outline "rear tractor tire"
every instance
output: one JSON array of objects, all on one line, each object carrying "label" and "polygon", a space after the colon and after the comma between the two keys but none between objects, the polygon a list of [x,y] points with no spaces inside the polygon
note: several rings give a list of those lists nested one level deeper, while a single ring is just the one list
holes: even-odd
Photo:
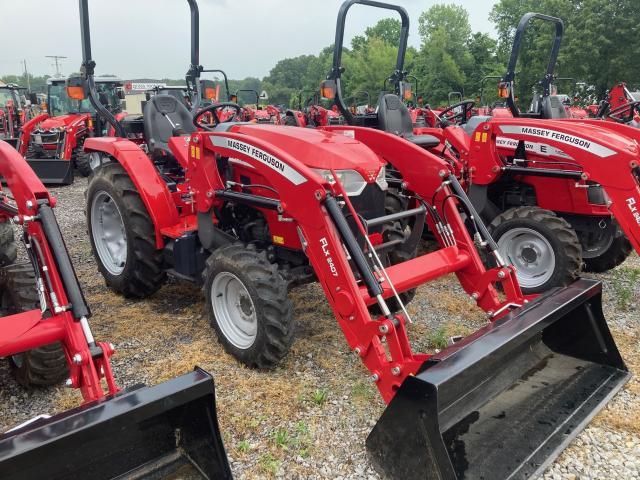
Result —
[{"label": "rear tractor tire", "polygon": [[17,258],[17,250],[12,225],[8,223],[0,223],[0,267],[13,264]]},{"label": "rear tractor tire", "polygon": [[557,216],[553,212],[536,207],[519,207],[510,209],[495,218],[490,226],[491,234],[498,244],[500,254],[505,261],[515,266],[518,280],[524,294],[542,293],[550,288],[568,285],[578,277],[582,262],[582,252],[580,243],[576,234],[567,221]]},{"label": "rear tractor tire", "polygon": [[153,294],[165,283],[166,273],[163,268],[163,251],[156,249],[154,225],[137,189],[128,174],[119,163],[113,162],[101,166],[95,170],[90,178],[86,194],[86,214],[90,240],[95,259],[108,287],[128,298],[145,298]]},{"label": "rear tractor tire", "polygon": [[602,236],[594,242],[593,241],[586,245],[583,243],[583,250],[584,270],[588,272],[602,273],[612,269],[624,262],[631,252],[633,248],[632,246],[615,221],[606,230],[602,232]]},{"label": "rear tractor tire", "polygon": [[241,362],[251,368],[268,369],[276,367],[289,351],[294,335],[294,322],[292,316],[292,302],[288,296],[288,284],[276,265],[269,262],[265,252],[257,250],[252,245],[234,244],[217,249],[208,259],[203,274],[206,310],[212,326],[225,350]]},{"label": "rear tractor tire", "polygon": [[[51,386],[60,383],[68,377],[68,369],[64,352],[61,344],[57,342],[11,356],[9,360],[11,369],[18,383],[25,387]],[[0,311],[3,316],[39,308],[39,302],[33,270],[31,264],[15,264],[2,268],[0,275]]]}]

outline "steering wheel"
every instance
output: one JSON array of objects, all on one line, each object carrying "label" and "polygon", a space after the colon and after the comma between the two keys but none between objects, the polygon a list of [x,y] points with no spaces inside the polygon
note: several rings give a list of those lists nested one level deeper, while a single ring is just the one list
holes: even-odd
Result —
[{"label": "steering wheel", "polygon": [[[627,123],[633,120],[635,111],[640,105],[640,101],[636,101],[620,106],[613,110],[609,112],[608,116],[617,122],[623,123]],[[628,114],[621,116],[619,115],[626,111],[628,111]]]},{"label": "steering wheel", "polygon": [[[240,115],[243,109],[241,106],[236,103],[230,102],[224,102],[220,103],[214,103],[198,111],[193,114],[193,123],[197,128],[209,131],[213,131],[213,129],[207,125],[199,122],[199,120],[205,113],[211,113],[214,119],[216,125],[226,122]],[[228,119],[223,121],[220,120],[217,111],[223,108],[231,108],[235,110],[235,114]]]},{"label": "steering wheel", "polygon": [[[458,124],[463,123],[467,121],[469,117],[469,113],[475,105],[475,101],[471,100],[464,100],[446,108],[439,114],[440,120],[438,126],[442,128],[446,127],[454,123]],[[462,111],[458,112],[453,115],[449,117],[445,118],[448,113],[460,107],[462,107]]]}]

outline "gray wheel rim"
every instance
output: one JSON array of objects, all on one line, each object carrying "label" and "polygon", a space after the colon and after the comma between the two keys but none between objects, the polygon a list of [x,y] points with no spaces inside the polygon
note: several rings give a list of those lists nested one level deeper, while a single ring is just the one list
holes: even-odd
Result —
[{"label": "gray wheel rim", "polygon": [[504,233],[498,241],[499,252],[507,262],[515,266],[517,271],[517,277],[521,286],[527,288],[533,288],[543,285],[552,277],[556,264],[555,253],[550,243],[540,232],[527,228],[514,228]]},{"label": "gray wheel rim", "polygon": [[258,326],[257,315],[253,301],[246,287],[238,277],[229,272],[220,272],[214,277],[211,287],[210,295],[215,319],[222,333],[229,342],[239,349],[249,349],[256,340]]},{"label": "gray wheel rim", "polygon": [[110,274],[117,276],[121,274],[125,267],[128,252],[126,232],[123,219],[119,209],[113,198],[107,192],[101,191],[94,196],[91,205],[91,233],[97,253],[102,264]]}]

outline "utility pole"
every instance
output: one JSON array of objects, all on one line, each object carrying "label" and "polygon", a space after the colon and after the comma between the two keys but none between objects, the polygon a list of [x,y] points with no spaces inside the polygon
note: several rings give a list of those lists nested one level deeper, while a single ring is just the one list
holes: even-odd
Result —
[{"label": "utility pole", "polygon": [[29,92],[31,92],[30,84],[30,80],[29,73],[28,74],[26,59],[24,59],[22,63],[23,63],[24,68],[24,72],[27,82],[28,93]]},{"label": "utility pole", "polygon": [[54,62],[56,71],[55,78],[60,78],[63,76],[60,72],[60,64],[59,60],[68,58],[65,56],[53,55],[51,56],[46,56],[46,58],[50,58],[54,59]]}]

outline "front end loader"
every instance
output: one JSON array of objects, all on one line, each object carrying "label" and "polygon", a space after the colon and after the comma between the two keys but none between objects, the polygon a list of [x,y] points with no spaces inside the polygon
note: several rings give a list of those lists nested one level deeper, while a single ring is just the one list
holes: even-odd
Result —
[{"label": "front end loader", "polygon": [[[153,387],[138,386],[122,390],[116,386],[110,360],[114,352],[113,345],[95,340],[88,322],[91,312],[85,300],[53,211],[56,202],[21,156],[5,142],[0,142],[0,171],[11,192],[0,192],[0,300],[2,315],[0,319],[0,357],[7,358],[18,382],[27,387],[53,385],[66,378],[66,386],[79,389],[84,400],[81,406],[50,417],[43,415],[0,435],[0,476],[5,480],[95,478],[99,479],[156,478],[183,470],[193,472],[194,478],[232,478],[216,420],[214,386],[211,376],[200,369]],[[10,221],[20,230],[29,262],[18,263],[12,227]]]},{"label": "front end loader", "polygon": [[[146,297],[161,288],[168,275],[202,285],[209,319],[224,349],[249,368],[274,369],[287,354],[294,339],[295,323],[288,291],[303,282],[318,281],[352,352],[362,360],[388,407],[366,442],[375,464],[394,479],[526,478],[540,472],[630,378],[602,315],[600,282],[583,280],[536,298],[523,296],[513,267],[506,262],[464,190],[443,159],[392,134],[368,128],[345,126],[302,129],[237,122],[243,107],[226,101],[191,113],[172,97],[157,95],[144,113],[147,149],[130,142],[112,117],[118,137],[88,139],[84,147],[98,162],[87,191],[87,219],[95,260],[110,289],[129,297]],[[405,306],[418,286],[453,273],[468,296],[487,314],[488,326],[434,355],[414,352],[409,341],[410,322],[416,322]],[[386,164],[392,164],[402,176],[407,208],[385,212]],[[81,0],[85,81],[90,85],[93,65],[89,46],[87,0]],[[198,8],[195,0],[189,0],[192,24],[191,72],[199,72]],[[416,246],[426,224],[439,248],[419,255]],[[219,112],[234,109],[235,116],[221,120]],[[212,115],[215,124],[203,124],[202,118]],[[497,447],[495,438],[507,438]]]}]

